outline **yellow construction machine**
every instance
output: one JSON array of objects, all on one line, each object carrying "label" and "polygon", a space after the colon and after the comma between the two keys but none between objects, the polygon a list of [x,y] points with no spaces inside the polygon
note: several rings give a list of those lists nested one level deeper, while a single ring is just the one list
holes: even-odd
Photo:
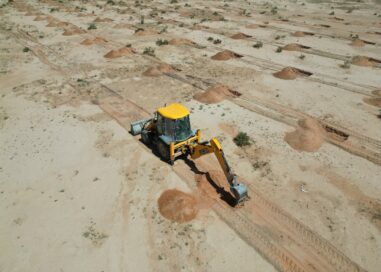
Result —
[{"label": "yellow construction machine", "polygon": [[240,203],[247,198],[247,189],[245,184],[237,182],[237,177],[232,171],[226,159],[219,141],[215,137],[208,141],[201,142],[201,134],[200,130],[192,130],[190,123],[189,112],[187,108],[180,104],[175,103],[158,109],[151,118],[141,120],[131,123],[131,135],[141,135],[142,142],[154,149],[164,161],[169,162],[172,166],[177,155],[190,155],[192,159],[196,159],[202,156],[210,153],[214,153],[219,163],[223,170],[229,184],[231,192],[235,199],[236,203]]}]

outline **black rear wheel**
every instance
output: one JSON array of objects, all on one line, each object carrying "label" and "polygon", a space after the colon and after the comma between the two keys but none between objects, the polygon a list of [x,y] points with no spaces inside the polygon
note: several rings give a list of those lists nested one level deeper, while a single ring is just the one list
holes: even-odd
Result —
[{"label": "black rear wheel", "polygon": [[163,142],[164,141],[159,140],[157,144],[157,150],[160,156],[164,161],[168,162],[170,158],[169,147],[168,145]]},{"label": "black rear wheel", "polygon": [[146,130],[143,130],[141,134],[141,139],[144,144],[149,145],[151,144],[150,132]]}]

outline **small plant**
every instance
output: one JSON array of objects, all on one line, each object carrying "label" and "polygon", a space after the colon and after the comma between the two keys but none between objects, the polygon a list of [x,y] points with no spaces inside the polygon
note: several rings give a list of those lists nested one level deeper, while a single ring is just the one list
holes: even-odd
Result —
[{"label": "small plant", "polygon": [[160,46],[164,45],[168,45],[168,41],[167,40],[159,39],[156,41],[156,45]]},{"label": "small plant", "polygon": [[135,29],[134,33],[137,33],[141,31],[145,31],[144,30],[143,28],[139,28]]},{"label": "small plant", "polygon": [[164,26],[159,32],[159,34],[161,34],[167,32],[167,30],[168,26]]},{"label": "small plant", "polygon": [[218,16],[219,14],[219,13],[215,11],[216,12],[213,12],[214,17],[215,16]]},{"label": "small plant", "polygon": [[247,134],[248,133],[243,132],[239,132],[233,140],[237,146],[241,147],[251,145],[250,138]]},{"label": "small plant", "polygon": [[278,35],[275,37],[275,40],[279,40],[281,37],[282,36]]},{"label": "small plant", "polygon": [[31,50],[27,47],[24,47],[23,50],[23,52],[29,52]]},{"label": "small plant", "polygon": [[59,11],[59,8],[50,8],[50,13],[57,12]]},{"label": "small plant", "polygon": [[281,53],[282,51],[282,47],[278,46],[280,47],[277,47],[276,52],[277,53]]},{"label": "small plant", "polygon": [[273,7],[270,12],[274,15],[277,14],[278,10],[277,12],[277,7]]},{"label": "small plant", "polygon": [[142,24],[143,26],[144,22],[144,15],[142,15],[140,19],[140,24]]},{"label": "small plant", "polygon": [[132,45],[133,44],[126,44],[126,47],[130,48]]},{"label": "small plant", "polygon": [[191,7],[191,5],[187,3],[183,6],[187,7]]},{"label": "small plant", "polygon": [[97,29],[97,26],[93,23],[91,23],[88,28],[88,30]]},{"label": "small plant", "polygon": [[335,15],[335,13],[336,12],[332,11],[328,14],[331,15]]},{"label": "small plant", "polygon": [[111,5],[115,5],[115,2],[111,0],[108,0],[107,3],[107,4]]},{"label": "small plant", "polygon": [[305,59],[305,55],[303,54],[302,53],[299,57],[299,59],[304,60]]},{"label": "small plant", "polygon": [[223,42],[219,39],[215,39],[213,42],[213,44],[219,44]]},{"label": "small plant", "polygon": [[345,60],[343,64],[340,65],[341,68],[345,69],[349,69],[350,67],[350,61],[349,60]]},{"label": "small plant", "polygon": [[253,45],[253,47],[258,49],[262,47],[263,47],[263,43],[261,41],[257,41],[259,42],[255,42],[257,43]]},{"label": "small plant", "polygon": [[143,52],[143,54],[151,56],[153,56],[154,58],[155,54],[155,50],[151,47],[146,47]]},{"label": "small plant", "polygon": [[213,41],[215,39],[212,37],[208,37],[207,40],[209,41]]},{"label": "small plant", "polygon": [[179,2],[176,0],[171,0],[170,3],[170,4],[174,4]]}]

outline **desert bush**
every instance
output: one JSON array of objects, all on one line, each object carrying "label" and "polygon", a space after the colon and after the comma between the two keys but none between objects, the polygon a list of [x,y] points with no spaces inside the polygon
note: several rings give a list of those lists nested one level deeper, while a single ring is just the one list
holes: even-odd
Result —
[{"label": "desert bush", "polygon": [[239,132],[234,138],[233,140],[237,146],[241,147],[251,145],[250,137],[244,132]]},{"label": "desert bush", "polygon": [[253,45],[253,47],[258,49],[262,47],[263,47],[263,43],[260,41],[257,42],[257,43]]},{"label": "desert bush", "polygon": [[215,39],[213,42],[213,44],[219,44],[223,42],[219,39]]},{"label": "desert bush", "polygon": [[304,60],[305,59],[305,55],[303,54],[302,53],[299,57],[299,59]]},{"label": "desert bush", "polygon": [[24,47],[23,50],[23,52],[29,52],[31,50],[27,47]]},{"label": "desert bush", "polygon": [[164,45],[168,45],[168,41],[167,40],[159,39],[156,41],[156,45],[160,46]]},{"label": "desert bush", "polygon": [[155,56],[155,50],[151,47],[146,47],[143,52],[143,54],[153,56]]},{"label": "desert bush", "polygon": [[282,51],[282,47],[277,47],[276,51],[277,53],[281,53]]},{"label": "desert bush", "polygon": [[93,23],[91,23],[88,28],[88,30],[97,29],[97,26]]}]

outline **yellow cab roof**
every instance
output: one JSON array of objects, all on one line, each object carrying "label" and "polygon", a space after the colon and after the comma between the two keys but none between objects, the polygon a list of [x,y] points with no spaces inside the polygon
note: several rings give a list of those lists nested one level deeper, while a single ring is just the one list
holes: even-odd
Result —
[{"label": "yellow cab roof", "polygon": [[166,118],[173,119],[173,120],[182,118],[190,114],[187,108],[182,105],[178,103],[174,103],[169,105],[158,109],[158,113],[164,117]]}]

